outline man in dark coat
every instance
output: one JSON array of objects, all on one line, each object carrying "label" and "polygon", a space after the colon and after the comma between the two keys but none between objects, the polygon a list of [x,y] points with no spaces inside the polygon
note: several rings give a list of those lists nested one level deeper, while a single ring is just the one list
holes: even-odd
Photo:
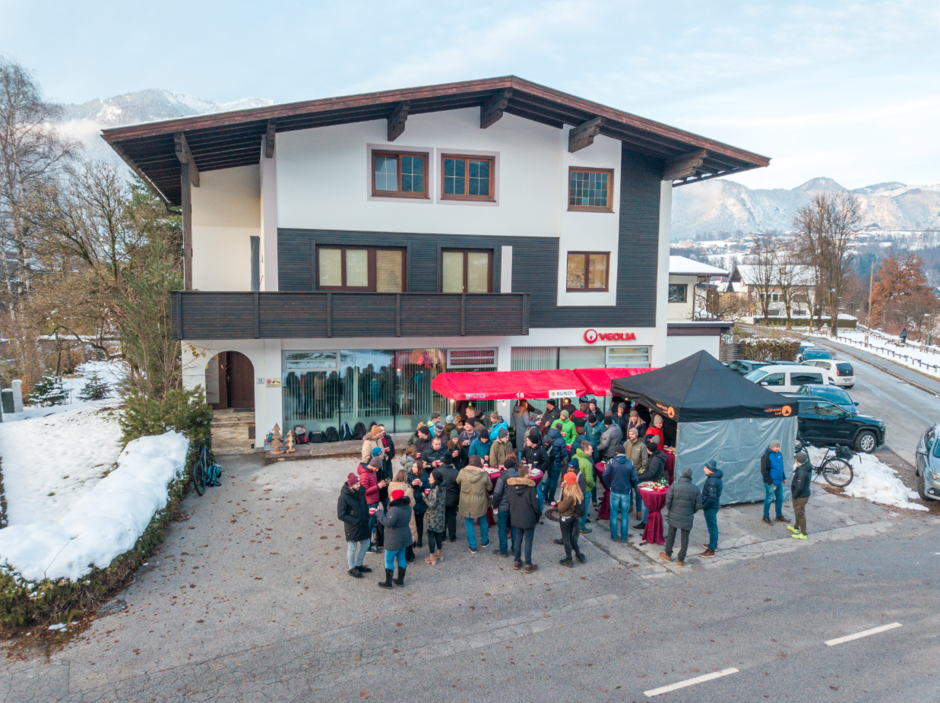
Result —
[{"label": "man in dark coat", "polygon": [[404,490],[393,490],[387,512],[380,506],[377,513],[378,522],[383,525],[385,532],[385,580],[378,582],[379,586],[388,589],[392,588],[394,567],[397,561],[398,571],[394,583],[403,587],[406,570],[406,562],[405,553],[407,548],[413,544],[410,524],[412,516],[411,500],[405,494]]},{"label": "man in dark coat", "polygon": [[700,491],[692,482],[692,469],[687,467],[682,472],[680,479],[671,486],[666,498],[669,528],[664,551],[659,555],[664,561],[672,562],[672,553],[677,531],[681,532],[681,542],[676,565],[683,567],[688,547],[689,536],[693,523],[694,514],[701,509],[702,504]]},{"label": "man in dark coat", "polygon": [[525,551],[525,573],[532,573],[539,567],[531,562],[531,554],[535,528],[541,518],[542,514],[535,488],[535,484],[528,476],[529,471],[528,466],[524,465],[518,468],[519,477],[507,479],[507,488],[510,519],[510,525],[517,530],[514,552],[514,569],[518,570],[523,567],[522,557],[523,543]]},{"label": "man in dark coat", "polygon": [[558,428],[549,429],[545,439],[545,446],[550,462],[549,472],[544,476],[540,485],[547,481],[547,485],[543,491],[543,496],[548,496],[548,500],[552,500],[561,476],[568,461],[568,453],[564,438]]},{"label": "man in dark coat", "polygon": [[541,445],[541,436],[537,432],[527,434],[525,438],[525,446],[521,458],[522,462],[543,472],[547,472],[550,467],[549,458],[544,447]]},{"label": "man in dark coat", "polygon": [[[511,457],[505,460],[503,468],[496,482],[492,499],[492,505],[497,518],[497,527],[499,547],[494,553],[502,557],[509,557],[510,546],[507,542],[506,534],[510,516],[508,490],[508,480],[519,477],[516,460]],[[514,553],[517,539],[517,529],[511,526],[511,549]]]},{"label": "man in dark coat", "polygon": [[364,558],[370,544],[371,533],[369,523],[369,514],[364,490],[361,485],[358,475],[354,473],[349,473],[346,482],[342,487],[338,502],[338,519],[344,523],[345,535],[347,543],[347,558],[349,570],[349,575],[355,578],[362,578],[362,573],[371,572],[371,568],[363,566]]},{"label": "man in dark coat", "polygon": [[761,472],[765,487],[764,511],[763,522],[769,526],[773,526],[769,514],[771,502],[774,502],[776,516],[774,521],[789,524],[789,519],[784,516],[782,509],[784,497],[784,489],[787,479],[779,441],[773,439],[761,459]]},{"label": "man in dark coat", "polygon": [[460,492],[460,487],[457,481],[458,471],[451,462],[446,461],[448,457],[445,454],[445,463],[440,467],[434,470],[440,473],[443,481],[443,489],[446,495],[445,510],[445,517],[446,529],[450,542],[456,542],[456,520],[458,511]]},{"label": "man in dark coat", "polygon": [[557,409],[555,400],[549,399],[546,403],[546,410],[542,417],[541,426],[543,435],[552,427],[554,422],[560,418],[560,411]]},{"label": "man in dark coat", "polygon": [[798,464],[794,471],[791,489],[791,494],[796,526],[787,525],[787,529],[793,533],[792,537],[796,539],[807,539],[805,512],[805,507],[811,495],[812,465],[809,461],[808,456],[805,452],[798,452],[795,458]]},{"label": "man in dark coat", "polygon": [[438,436],[433,438],[430,447],[423,452],[421,458],[425,463],[429,470],[433,470],[441,466],[445,463],[445,454],[448,453],[442,437]]},{"label": "man in dark coat", "polygon": [[702,502],[702,509],[709,535],[709,543],[703,546],[705,550],[699,557],[714,558],[718,542],[718,535],[717,516],[720,505],[720,498],[723,486],[722,480],[723,472],[717,468],[716,460],[709,460],[704,466],[704,471],[706,478],[701,494]]},{"label": "man in dark coat", "polygon": [[622,445],[619,446],[616,456],[609,462],[604,472],[604,479],[609,488],[610,496],[610,515],[609,520],[611,540],[626,542],[628,538],[630,501],[632,493],[638,482],[638,477],[633,463],[625,457]]},{"label": "man in dark coat", "polygon": [[426,427],[420,427],[416,430],[417,438],[414,443],[416,454],[416,458],[423,458],[423,454],[430,448],[432,439],[430,430]]}]

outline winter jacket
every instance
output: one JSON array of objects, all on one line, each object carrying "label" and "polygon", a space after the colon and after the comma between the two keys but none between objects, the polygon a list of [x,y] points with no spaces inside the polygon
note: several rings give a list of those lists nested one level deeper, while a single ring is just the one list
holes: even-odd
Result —
[{"label": "winter jacket", "polygon": [[639,439],[642,439],[645,435],[647,425],[643,420],[638,418],[638,420],[635,424],[631,424],[629,418],[626,424],[626,430],[629,431],[629,429],[634,428],[637,430],[637,435]]},{"label": "winter jacket", "polygon": [[511,527],[522,529],[529,529],[535,527],[542,515],[535,486],[535,482],[528,478],[516,477],[507,480],[507,488]]},{"label": "winter jacket", "polygon": [[545,412],[542,417],[542,422],[543,434],[547,432],[553,425],[555,421],[560,419],[560,411],[557,407],[553,409]]},{"label": "winter jacket", "polygon": [[500,428],[505,428],[509,433],[509,427],[508,423],[504,420],[500,420],[500,422],[492,426],[489,433],[490,441],[491,443],[498,438]]},{"label": "winter jacket", "polygon": [[520,415],[514,412],[513,419],[513,423],[515,430],[515,438],[517,451],[521,453],[525,446],[525,436],[529,429],[534,425],[528,412],[525,412]]},{"label": "winter jacket", "polygon": [[446,505],[450,507],[459,505],[460,488],[457,482],[459,471],[452,466],[446,465],[434,470],[440,473],[443,479],[442,489],[446,494]]},{"label": "winter jacket", "polygon": [[702,510],[714,510],[720,508],[720,498],[723,487],[722,476],[723,478],[723,471],[715,469],[712,474],[707,476],[701,492]]},{"label": "winter jacket", "polygon": [[574,441],[577,434],[577,429],[575,423],[571,419],[567,420],[561,420],[561,432],[564,437],[566,445],[571,445]]},{"label": "winter jacket", "polygon": [[600,442],[605,427],[602,422],[596,422],[593,426],[589,423],[585,423],[585,439],[587,439],[596,450]]},{"label": "winter jacket", "polygon": [[376,513],[377,521],[384,526],[384,548],[388,551],[396,551],[407,547],[413,544],[411,524],[413,512],[408,496],[391,501],[386,512],[380,505]]},{"label": "winter jacket", "polygon": [[464,441],[472,442],[479,437],[478,433],[474,430],[469,431],[465,430],[458,435],[458,440],[462,446]]},{"label": "winter jacket", "polygon": [[470,444],[468,455],[469,457],[478,456],[482,459],[488,461],[489,454],[491,447],[491,441],[483,442],[479,437]]},{"label": "winter jacket", "polygon": [[344,522],[345,536],[347,541],[358,542],[370,538],[368,506],[366,500],[364,487],[360,486],[359,490],[354,490],[344,483],[342,487],[338,501],[337,514],[338,519]]},{"label": "winter jacket", "polygon": [[668,511],[668,522],[670,526],[679,529],[691,529],[693,524],[693,517],[695,513],[702,509],[702,501],[700,491],[692,482],[690,477],[681,476],[670,488],[666,498],[666,507]]},{"label": "winter jacket", "polygon": [[627,439],[624,443],[624,456],[633,463],[641,482],[649,480],[646,475],[648,460],[648,453],[646,445],[639,439],[634,443]]},{"label": "winter jacket", "polygon": [[609,462],[604,472],[604,478],[609,488],[609,492],[628,496],[638,483],[638,477],[633,463],[627,459],[623,454],[619,454]]},{"label": "winter jacket", "polygon": [[361,452],[361,461],[366,464],[372,459],[372,449],[377,448],[381,448],[379,441],[370,434],[368,434],[364,437]]},{"label": "winter jacket", "polygon": [[600,455],[603,459],[611,459],[615,457],[622,444],[622,429],[615,423],[606,427],[602,434],[597,448]]},{"label": "winter jacket", "polygon": [[448,462],[447,461],[449,453],[446,448],[446,446],[442,446],[439,450],[435,450],[431,446],[422,454],[421,459],[425,462],[426,468],[434,469],[431,467],[434,462],[441,462],[441,465]]},{"label": "winter jacket", "polygon": [[[583,494],[585,494],[587,490],[587,483],[586,478],[579,467],[577,470],[577,483]],[[556,503],[561,500],[565,483],[562,479],[557,482],[555,494],[552,498]],[[568,466],[566,473],[575,471],[575,468]]]},{"label": "winter jacket", "polygon": [[649,438],[658,437],[658,445],[660,448],[664,446],[664,438],[663,434],[662,429],[651,426],[646,429],[645,436],[649,442]]},{"label": "winter jacket", "polygon": [[666,457],[664,451],[657,449],[646,457],[647,464],[642,481],[656,482],[664,477],[666,465]]},{"label": "winter jacket", "polygon": [[393,481],[388,484],[388,489],[389,495],[396,490],[402,490],[405,494],[405,498],[409,500],[409,505],[412,509],[411,519],[409,525],[413,540],[417,541],[417,532],[416,523],[414,517],[414,508],[416,501],[414,494],[414,489],[410,483],[402,483]]},{"label": "winter jacket", "polygon": [[627,426],[629,419],[629,415],[626,413],[622,415],[616,413],[612,415],[613,424],[619,428],[621,432],[621,440],[626,437],[626,432]]},{"label": "winter jacket", "polygon": [[544,472],[549,469],[550,461],[545,448],[541,443],[535,447],[526,447],[520,456],[528,465],[533,466]]},{"label": "winter jacket", "polygon": [[414,458],[404,453],[399,459],[399,463],[403,470],[410,474],[413,465],[415,461]]},{"label": "winter jacket", "polygon": [[794,471],[791,487],[791,496],[793,499],[802,498],[809,498],[811,495],[812,465],[807,461],[797,466]]},{"label": "winter jacket", "polygon": [[373,505],[381,501],[380,490],[378,486],[378,480],[374,471],[366,465],[361,464],[357,467],[357,471],[361,484],[361,488],[365,493],[366,500],[368,505]]},{"label": "winter jacket", "polygon": [[774,452],[768,447],[761,459],[761,471],[764,482],[768,485],[781,485],[787,478],[785,474],[784,467],[783,457],[781,452]]},{"label": "winter jacket", "polygon": [[508,510],[509,506],[507,489],[508,485],[507,483],[509,479],[518,477],[518,471],[514,468],[503,470],[496,482],[492,498],[493,508],[497,510]]},{"label": "winter jacket", "polygon": [[485,471],[471,467],[466,467],[460,471],[457,477],[457,482],[460,486],[459,511],[462,516],[466,518],[476,519],[485,516],[490,503],[489,494],[493,492],[493,485],[489,476]]},{"label": "winter jacket", "polygon": [[425,519],[425,526],[427,530],[439,533],[445,532],[446,512],[446,505],[447,497],[445,488],[439,484],[435,484],[431,489],[430,493],[425,497],[427,508]]},{"label": "winter jacket", "polygon": [[578,448],[574,453],[574,458],[578,460],[579,465],[581,472],[585,477],[586,481],[586,490],[593,491],[596,484],[594,473],[594,467],[591,458],[582,449]]},{"label": "winter jacket", "polygon": [[558,517],[563,518],[575,518],[580,517],[583,504],[583,499],[581,504],[576,504],[574,497],[569,496],[567,497],[561,497],[557,503],[556,510]]},{"label": "winter jacket", "polygon": [[420,454],[419,458],[424,458],[424,456],[431,448],[431,444],[433,440],[430,436],[426,439],[419,436],[414,443],[416,454]]},{"label": "winter jacket", "polygon": [[502,465],[508,453],[513,452],[513,445],[507,442],[505,443],[498,441],[492,441],[488,460],[491,467],[497,467]]},{"label": "winter jacket", "polygon": [[[410,472],[408,475],[409,484],[412,488],[415,500],[413,508],[416,515],[425,513],[427,509],[426,499],[424,491],[430,487],[427,473],[422,473],[420,477]],[[414,486],[413,483],[416,480],[421,480],[421,486]]]}]

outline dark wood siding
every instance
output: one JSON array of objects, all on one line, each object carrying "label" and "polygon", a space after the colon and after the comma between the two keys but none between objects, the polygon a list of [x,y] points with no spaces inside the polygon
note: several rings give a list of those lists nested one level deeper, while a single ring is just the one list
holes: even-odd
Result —
[{"label": "dark wood siding", "polygon": [[[281,291],[315,291],[313,255],[316,244],[406,247],[408,264],[407,286],[411,292],[436,292],[440,290],[440,249],[445,248],[493,249],[493,292],[500,292],[501,246],[513,246],[513,292],[530,293],[530,326],[535,328],[604,326],[613,327],[655,327],[660,191],[663,162],[623,148],[621,168],[621,194],[619,208],[619,252],[617,274],[617,305],[601,307],[557,307],[558,238],[554,237],[526,237],[319,230],[278,229],[279,287]],[[402,310],[403,334],[424,334],[421,312]],[[435,334],[433,326],[427,326],[427,334]],[[587,212],[584,217],[604,217]],[[335,328],[333,336],[343,336]]]}]

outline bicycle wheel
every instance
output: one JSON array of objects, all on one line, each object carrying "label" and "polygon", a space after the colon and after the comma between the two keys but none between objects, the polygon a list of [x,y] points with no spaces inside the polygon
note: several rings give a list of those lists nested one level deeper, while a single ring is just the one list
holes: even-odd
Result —
[{"label": "bicycle wheel", "polygon": [[193,482],[196,493],[200,496],[204,494],[206,486],[206,474],[205,457],[201,452],[200,455],[195,463],[193,467]]},{"label": "bicycle wheel", "polygon": [[835,487],[843,488],[850,484],[854,477],[854,472],[850,464],[845,460],[838,458],[830,458],[824,462],[821,471],[826,482]]}]

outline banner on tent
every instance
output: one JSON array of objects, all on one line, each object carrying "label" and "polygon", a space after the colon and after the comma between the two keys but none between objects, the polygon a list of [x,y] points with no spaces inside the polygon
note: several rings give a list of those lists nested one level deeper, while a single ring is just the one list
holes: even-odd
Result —
[{"label": "banner on tent", "polygon": [[573,398],[578,397],[577,391],[573,389],[566,390],[549,390],[549,399],[562,398]]}]

